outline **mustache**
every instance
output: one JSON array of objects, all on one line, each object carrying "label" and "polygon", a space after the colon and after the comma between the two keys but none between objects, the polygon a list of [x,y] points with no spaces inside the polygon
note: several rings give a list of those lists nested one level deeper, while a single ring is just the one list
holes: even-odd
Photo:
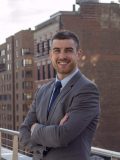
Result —
[{"label": "mustache", "polygon": [[69,60],[66,58],[59,58],[58,61],[65,61],[65,62]]}]

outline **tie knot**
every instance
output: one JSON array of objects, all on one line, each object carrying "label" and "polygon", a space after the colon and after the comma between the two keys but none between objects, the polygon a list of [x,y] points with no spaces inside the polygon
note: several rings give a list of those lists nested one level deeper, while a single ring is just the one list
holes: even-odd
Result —
[{"label": "tie knot", "polygon": [[62,86],[61,81],[57,81],[55,84],[55,88],[61,88]]}]

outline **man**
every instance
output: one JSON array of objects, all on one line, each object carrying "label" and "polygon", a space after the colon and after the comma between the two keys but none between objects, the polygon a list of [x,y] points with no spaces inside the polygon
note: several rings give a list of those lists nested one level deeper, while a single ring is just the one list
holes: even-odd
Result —
[{"label": "man", "polygon": [[[21,144],[27,148],[31,148],[33,152],[33,159],[36,160],[89,160],[92,140],[95,132],[99,117],[99,94],[96,85],[85,77],[78,68],[78,60],[80,56],[81,52],[79,44],[79,40],[77,36],[73,33],[69,31],[60,31],[55,34],[52,39],[51,45],[50,56],[53,66],[57,72],[56,79],[49,83],[44,85],[37,90],[35,97],[30,110],[23,123],[20,128],[20,140]],[[54,99],[55,87],[57,81],[61,81],[60,89],[60,93]]]}]

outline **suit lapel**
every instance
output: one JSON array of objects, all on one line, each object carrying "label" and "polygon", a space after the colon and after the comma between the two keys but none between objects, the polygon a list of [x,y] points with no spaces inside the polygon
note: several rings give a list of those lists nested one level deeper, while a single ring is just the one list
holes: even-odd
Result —
[{"label": "suit lapel", "polygon": [[77,72],[67,84],[60,93],[52,107],[48,117],[48,120],[49,122],[52,117],[54,113],[55,109],[57,109],[57,106],[59,107],[59,105],[57,105],[63,97],[68,93],[77,82],[78,80],[81,76],[82,75],[81,72]]},{"label": "suit lapel", "polygon": [[[47,110],[48,110],[49,101],[52,93],[52,90],[53,90],[54,84],[55,81],[52,81],[52,84],[49,85],[47,88],[45,95],[44,95],[45,101],[42,107],[42,114],[43,114],[42,117],[46,118],[44,119],[45,122],[47,122]],[[44,115],[44,116],[43,116]]]}]

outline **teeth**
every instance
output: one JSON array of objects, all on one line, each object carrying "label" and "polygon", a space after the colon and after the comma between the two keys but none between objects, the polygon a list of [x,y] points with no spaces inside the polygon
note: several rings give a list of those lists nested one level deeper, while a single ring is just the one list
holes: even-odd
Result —
[{"label": "teeth", "polygon": [[57,62],[60,64],[67,64],[67,62]]}]

